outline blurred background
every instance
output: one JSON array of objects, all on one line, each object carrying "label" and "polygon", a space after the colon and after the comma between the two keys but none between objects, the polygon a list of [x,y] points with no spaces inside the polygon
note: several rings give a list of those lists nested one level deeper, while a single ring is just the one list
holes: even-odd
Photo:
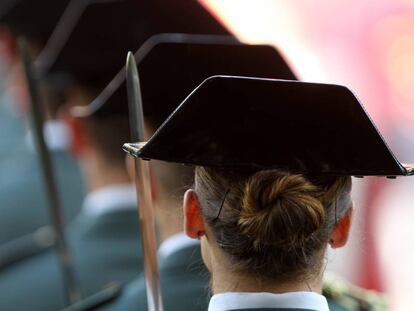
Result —
[{"label": "blurred background", "polygon": [[[249,43],[270,43],[276,46],[286,58],[302,80],[343,84],[353,89],[401,162],[414,163],[414,0],[409,0],[317,0],[292,0],[288,1],[272,0],[200,0],[206,7],[243,41]],[[354,195],[356,210],[355,224],[351,242],[346,248],[332,252],[328,261],[328,269],[337,272],[349,280],[360,286],[385,292],[389,295],[393,310],[410,310],[413,301],[411,289],[414,278],[414,202],[414,179],[402,178],[395,180],[372,178],[354,179]],[[8,33],[0,31],[0,94],[4,103],[13,103],[13,105],[0,105],[0,145],[13,148],[26,138],[26,130],[21,118],[27,108],[27,94],[15,75],[20,74],[18,70],[5,74],[15,61],[11,56],[14,47]],[[9,149],[1,147],[2,152]]]},{"label": "blurred background", "polygon": [[[335,83],[347,85],[355,92],[397,156],[403,163],[412,163],[414,159],[414,0],[367,0],[363,1],[295,0],[288,1],[268,0],[203,0],[204,4],[227,26],[238,35],[241,40],[251,43],[273,43],[284,54],[300,78],[307,81]],[[361,180],[354,179],[354,197],[356,209],[355,224],[351,242],[345,249],[333,251],[329,259],[328,270],[334,270],[353,282],[363,287],[383,291],[389,295],[393,310],[410,310],[414,301],[411,290],[414,279],[414,225],[414,180],[403,178],[392,180],[373,178],[365,178]]]}]

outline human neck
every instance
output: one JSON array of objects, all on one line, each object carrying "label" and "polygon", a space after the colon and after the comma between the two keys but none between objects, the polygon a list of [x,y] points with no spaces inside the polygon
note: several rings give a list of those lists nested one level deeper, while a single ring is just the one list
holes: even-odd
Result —
[{"label": "human neck", "polygon": [[223,266],[223,261],[216,257],[212,264],[211,283],[211,288],[214,294],[217,294],[227,292],[258,292],[281,293],[301,291],[309,291],[317,293],[322,293],[322,274],[318,275],[305,281],[297,282],[274,282],[270,283],[250,276],[242,275],[236,272],[232,271],[231,267],[225,264]]},{"label": "human neck", "polygon": [[303,291],[320,293],[323,291],[319,281],[314,280],[310,280],[306,282],[276,283],[268,284],[252,278],[226,274],[222,274],[218,276],[213,273],[211,284],[213,293],[216,294],[227,292],[258,292],[281,293]]},{"label": "human neck", "polygon": [[122,165],[113,165],[112,163],[108,163],[105,159],[100,158],[94,155],[85,155],[81,162],[82,169],[86,183],[88,192],[91,192],[100,188],[108,186],[115,184],[122,184],[131,182],[126,170]]},{"label": "human neck", "polygon": [[166,200],[164,199],[157,203],[157,220],[159,231],[161,241],[165,241],[168,238],[178,233],[183,232],[183,224],[181,212],[180,204],[174,200]]}]

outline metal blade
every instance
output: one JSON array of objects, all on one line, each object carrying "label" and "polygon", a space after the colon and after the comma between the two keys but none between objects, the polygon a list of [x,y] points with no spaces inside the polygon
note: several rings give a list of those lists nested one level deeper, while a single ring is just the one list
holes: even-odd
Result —
[{"label": "metal blade", "polygon": [[[149,311],[161,311],[163,310],[159,271],[157,257],[157,244],[151,192],[150,175],[149,162],[142,160],[139,158],[135,158],[135,177],[138,200],[138,204],[143,252],[144,256],[144,266],[146,281],[148,308]],[[128,99],[130,120],[131,138],[135,141],[144,141],[144,119],[139,79],[137,68],[133,54],[129,51],[126,64]]]},{"label": "metal blade", "polygon": [[142,100],[139,77],[136,63],[133,54],[129,51],[127,58],[126,68],[127,72],[127,80],[128,100],[130,120],[131,134],[131,138],[135,141],[140,142],[145,140],[144,127],[144,120]]},{"label": "metal blade", "polygon": [[75,276],[72,265],[72,257],[66,241],[61,209],[60,199],[58,193],[53,167],[50,154],[45,142],[43,134],[43,124],[44,122],[42,110],[41,99],[34,68],[31,62],[26,41],[22,37],[19,41],[19,48],[22,62],[25,74],[31,102],[31,111],[32,121],[36,139],[36,146],[39,154],[41,167],[47,192],[47,196],[49,203],[49,211],[56,238],[56,247],[62,271],[66,296],[68,304],[76,303],[80,298],[80,291]]}]

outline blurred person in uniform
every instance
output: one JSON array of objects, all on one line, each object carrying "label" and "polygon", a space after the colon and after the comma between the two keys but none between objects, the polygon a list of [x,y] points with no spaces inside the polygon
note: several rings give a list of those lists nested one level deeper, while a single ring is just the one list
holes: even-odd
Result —
[{"label": "blurred person in uniform", "polygon": [[[2,177],[0,181],[0,264],[1,268],[48,248],[54,244],[53,230],[49,229],[50,219],[48,212],[45,184],[39,167],[40,161],[36,153],[32,131],[30,127],[30,108],[28,104],[28,94],[17,94],[23,100],[23,104],[17,104],[19,97],[9,98],[12,103],[7,103],[11,108],[23,114],[24,123],[21,128],[27,127],[27,131],[24,137],[16,137],[19,133],[3,133],[11,136],[8,141],[9,145],[5,156],[1,158],[0,165],[2,172]],[[17,0],[3,2],[0,12],[0,26],[11,34],[15,63],[9,71],[11,78],[5,89],[15,88],[19,85],[24,86],[17,89],[24,92],[25,83],[22,73],[17,46],[17,37],[24,36],[29,42],[33,56],[37,56],[46,44],[59,18],[63,12],[68,1],[40,1]],[[55,169],[59,192],[62,200],[64,219],[68,220],[73,219],[79,210],[84,194],[83,180],[79,168],[70,151],[71,138],[69,129],[59,113],[62,103],[62,94],[50,84],[42,84],[43,94],[46,100],[46,110],[44,129],[44,133],[47,145],[50,151]],[[7,89],[3,95],[7,95]]]},{"label": "blurred person in uniform", "polygon": [[[128,119],[122,105],[116,105],[126,101],[124,93],[120,92],[114,95],[108,100],[116,102],[112,106],[120,108],[114,111],[108,111],[88,119],[67,119],[73,138],[71,147],[75,150],[85,181],[88,193],[84,201],[80,204],[81,210],[74,221],[69,225],[67,233],[68,243],[72,250],[73,263],[82,296],[87,296],[99,291],[112,282],[124,283],[141,271],[141,258],[139,246],[138,221],[136,214],[136,204],[135,191],[126,172],[123,153],[117,148],[129,135]],[[0,274],[0,295],[4,295],[0,300],[0,309],[9,310],[58,310],[65,307],[64,285],[56,254],[52,251],[48,251],[14,264]],[[83,46],[75,41],[80,36],[85,36],[91,24],[99,21],[95,28],[100,27],[103,34],[108,29],[100,26],[109,15],[98,15],[100,19],[89,19],[89,14],[99,11],[101,5],[113,11],[112,18],[121,19],[117,5],[113,3],[89,6],[65,45],[76,45],[79,54],[72,54],[75,58],[81,56],[83,61],[93,61],[96,54],[99,58],[100,66],[87,66],[77,71],[68,72],[68,77],[63,80],[71,82],[66,87],[65,106],[88,104],[100,90],[112,77],[118,68],[117,58],[106,58],[96,45],[89,46],[89,53],[84,53]],[[47,78],[55,77],[55,68],[50,68]],[[105,42],[111,48],[111,37],[107,35]],[[123,51],[116,51],[116,45],[111,51],[122,55]],[[55,63],[60,64],[62,55],[60,54]],[[60,67],[58,73],[62,74]]]},{"label": "blurred person in uniform", "polygon": [[13,55],[12,42],[14,42],[14,38],[7,29],[3,29],[0,25],[0,122],[1,126],[0,141],[0,163],[12,153],[16,148],[16,144],[24,140],[25,133],[25,129],[21,115],[13,103],[11,95],[8,89],[8,82],[9,78],[8,76],[9,70],[13,62]]},{"label": "blurred person in uniform", "polygon": [[[113,283],[122,283],[130,280],[141,271],[141,258],[139,245],[138,222],[136,211],[135,191],[125,169],[123,153],[117,152],[119,144],[128,137],[129,130],[127,116],[112,114],[78,121],[73,143],[78,143],[78,155],[88,186],[88,193],[82,206],[82,211],[69,226],[67,232],[68,243],[71,248],[75,275],[79,283],[82,296],[90,295]],[[64,285],[56,252],[46,251],[7,267],[0,274],[0,309],[9,310],[58,310],[65,307]],[[119,101],[127,100],[120,95],[114,96],[109,100]],[[78,97],[76,103],[81,103]]]},{"label": "blurred person in uniform", "polygon": [[[173,113],[149,141],[134,148],[133,153],[146,160],[151,159],[196,166],[194,188],[187,191],[184,200],[184,226],[188,237],[201,240],[203,259],[212,276],[211,284],[214,295],[210,301],[209,310],[287,310],[329,310],[326,299],[321,295],[327,247],[342,247],[347,241],[352,217],[351,174],[388,176],[413,174],[414,169],[400,164],[393,156],[358,101],[348,89],[340,86],[254,78],[217,76],[204,81]],[[382,310],[384,305],[369,305],[360,300],[361,305],[354,305],[352,310]],[[339,137],[344,145],[332,145]],[[350,142],[359,148],[349,148]],[[277,138],[275,143],[268,142]]]},{"label": "blurred person in uniform", "polygon": [[[88,192],[78,216],[68,229],[68,242],[73,251],[74,268],[79,282],[82,296],[86,297],[99,291],[109,284],[115,283],[122,284],[135,278],[142,269],[141,260],[139,230],[134,187],[130,183],[124,161],[125,156],[121,149],[122,143],[127,140],[129,132],[125,89],[122,89],[109,97],[107,107],[91,117],[83,118],[72,118],[68,120],[73,134],[73,147],[76,151]],[[194,25],[181,22],[184,15],[177,15],[160,25],[157,20],[152,20],[151,11],[145,13],[148,20],[140,19],[139,3],[132,1],[107,1],[99,3],[94,2],[87,6],[56,59],[46,72],[48,77],[58,76],[67,83],[65,97],[67,107],[88,104],[122,67],[127,50],[136,50],[148,36],[157,31],[170,28],[175,31],[226,32],[196,3],[192,6],[181,6],[176,9],[190,15]],[[65,307],[62,281],[56,256],[52,251],[43,253],[10,266],[0,274],[0,309],[11,310],[56,310]],[[170,9],[173,3],[163,2]],[[136,26],[148,23],[148,28]],[[107,23],[109,16],[113,22]]]},{"label": "blurred person in uniform", "polygon": [[[199,243],[186,237],[183,232],[182,214],[180,209],[182,197],[182,189],[189,186],[192,182],[193,172],[192,168],[176,165],[166,165],[160,162],[152,165],[154,178],[158,181],[155,189],[154,200],[158,232],[161,242],[158,249],[159,265],[165,310],[205,310],[208,302],[209,293],[208,288],[208,272],[202,262]],[[97,310],[148,310],[147,303],[145,278],[141,275],[122,290],[121,294],[117,299],[101,305]],[[86,300],[80,305],[89,306]]]}]

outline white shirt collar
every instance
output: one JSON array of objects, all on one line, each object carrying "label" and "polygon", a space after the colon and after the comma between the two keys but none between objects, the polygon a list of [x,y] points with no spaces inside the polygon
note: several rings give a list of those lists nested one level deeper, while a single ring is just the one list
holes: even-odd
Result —
[{"label": "white shirt collar", "polygon": [[172,235],[161,243],[158,250],[158,255],[163,258],[165,258],[178,251],[187,247],[199,244],[199,240],[188,238],[183,232]]},{"label": "white shirt collar", "polygon": [[[55,151],[65,151],[69,149],[71,144],[72,138],[70,130],[68,126],[65,122],[56,120],[51,120],[44,123],[43,129],[44,137],[46,144],[50,150]],[[26,141],[28,145],[31,150],[35,150],[34,143],[34,139],[32,130],[28,130],[26,137]]]},{"label": "white shirt collar", "polygon": [[114,211],[126,210],[130,210],[136,207],[137,200],[136,199],[136,193],[134,185],[128,183],[124,184],[115,184],[108,186],[103,187],[93,191],[89,193],[86,197],[84,201],[83,207],[83,211],[87,214],[94,216],[99,216],[106,213]]},{"label": "white shirt collar", "polygon": [[322,311],[329,311],[328,303],[325,297],[319,294],[311,292],[292,292],[280,294],[276,294],[263,292],[258,293],[242,292],[225,292],[227,293],[217,294],[212,297],[210,301],[208,311],[220,311],[238,309],[265,308],[287,308],[308,309]]}]

